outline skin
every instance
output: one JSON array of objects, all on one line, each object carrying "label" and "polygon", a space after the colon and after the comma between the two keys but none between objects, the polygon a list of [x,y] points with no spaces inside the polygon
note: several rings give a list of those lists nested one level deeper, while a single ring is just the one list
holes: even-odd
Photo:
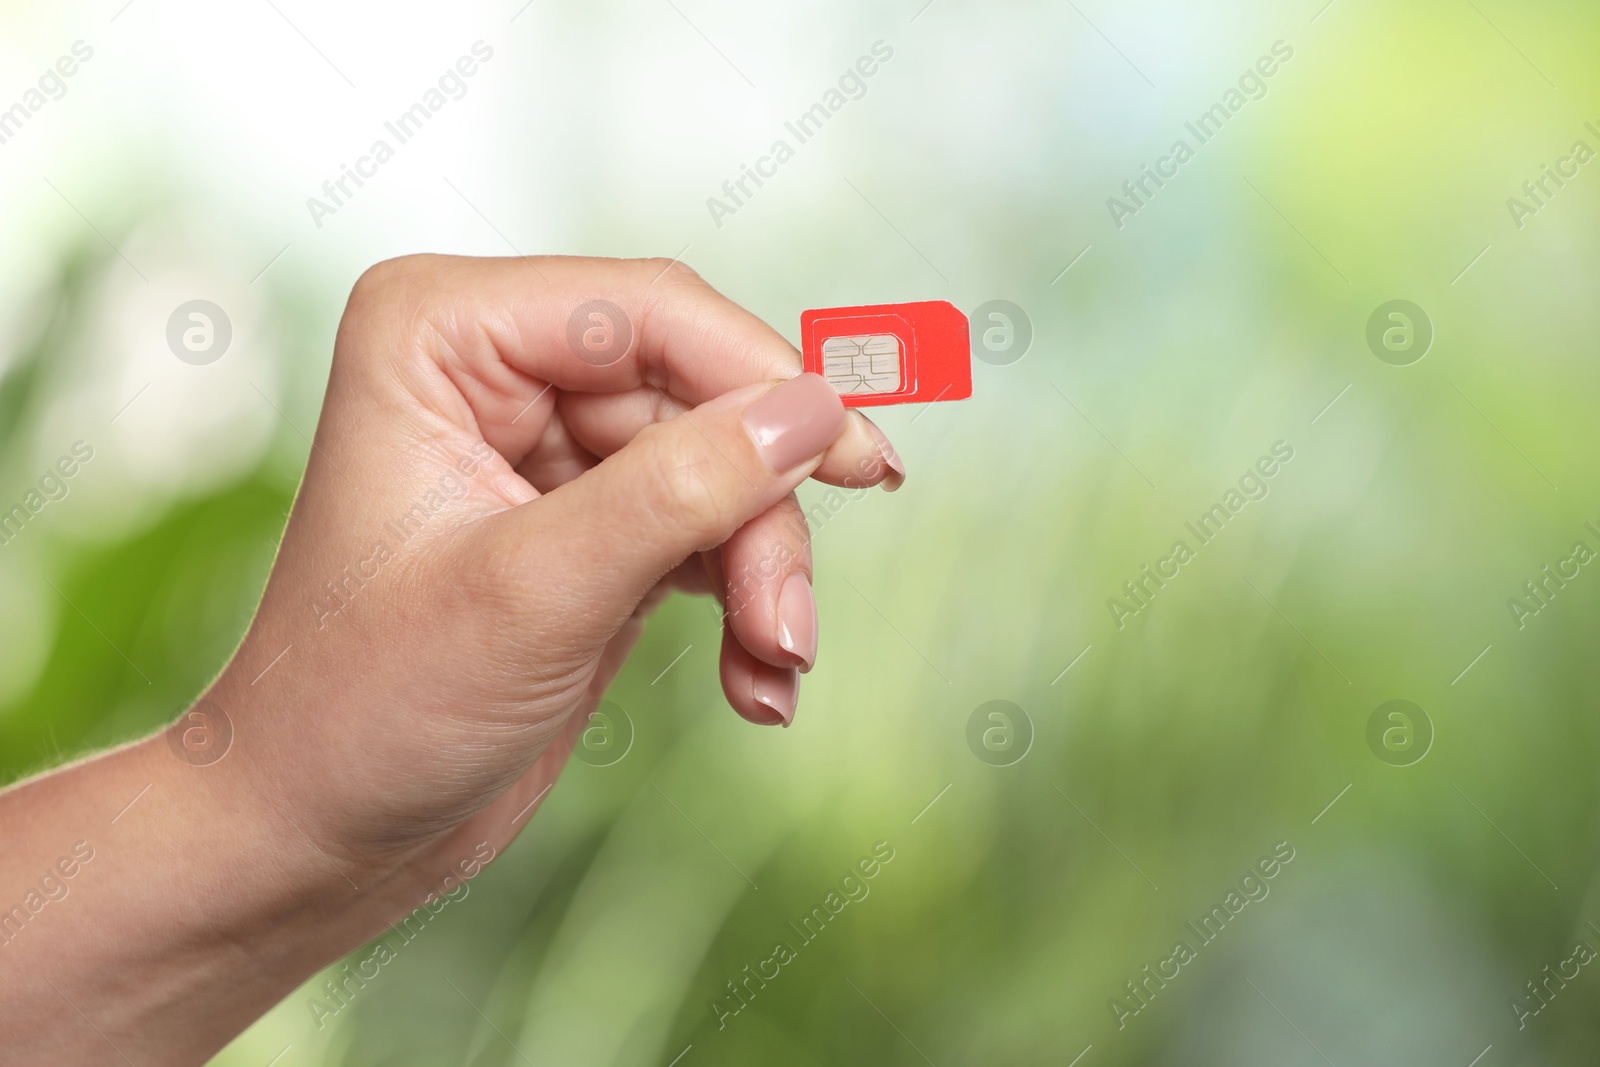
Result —
[{"label": "skin", "polygon": [[[16,1062],[200,1064],[319,968],[370,940],[452,881],[476,874],[482,842],[501,853],[547,797],[585,720],[623,664],[650,608],[673,589],[717,595],[727,607],[720,676],[730,705],[752,723],[776,720],[759,695],[797,686],[802,659],[781,647],[777,595],[790,574],[812,575],[808,537],[793,491],[808,476],[839,485],[897,487],[903,475],[881,431],[841,405],[818,454],[775,472],[742,421],[746,409],[801,371],[799,355],[781,336],[680,265],[659,261],[411,257],[374,266],[356,284],[338,332],[331,376],[308,467],[258,612],[236,654],[190,712],[169,730],[0,792],[0,909],[46,899],[7,929],[0,911],[0,1044]],[[568,349],[567,321],[577,307],[599,297],[623,307],[635,339],[619,362],[598,368]],[[430,510],[403,543],[385,526],[424,500]],[[377,540],[389,542],[388,558],[373,560]],[[345,580],[343,606],[326,591]]]}]

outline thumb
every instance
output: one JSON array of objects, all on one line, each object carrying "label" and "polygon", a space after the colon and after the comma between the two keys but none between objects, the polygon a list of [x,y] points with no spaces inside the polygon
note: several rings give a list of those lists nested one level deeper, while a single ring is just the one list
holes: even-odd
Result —
[{"label": "thumb", "polygon": [[784,498],[819,466],[824,454],[846,429],[846,413],[838,394],[823,377],[807,373],[778,383],[768,382],[736,389],[667,421],[650,425],[594,468],[545,495],[488,519],[495,558],[514,560],[519,581],[532,581],[536,599],[551,607],[550,591],[566,591],[555,604],[576,608],[578,617],[598,622],[608,636],[666,573],[695,553],[720,545],[742,526]]}]

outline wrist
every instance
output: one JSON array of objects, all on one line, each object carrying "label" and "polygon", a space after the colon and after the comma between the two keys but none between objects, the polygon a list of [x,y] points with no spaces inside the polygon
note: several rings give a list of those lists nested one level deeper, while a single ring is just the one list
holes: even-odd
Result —
[{"label": "wrist", "polygon": [[374,847],[382,836],[372,815],[385,796],[362,769],[360,725],[376,719],[355,695],[326,684],[327,672],[290,661],[263,675],[260,663],[273,657],[257,650],[292,644],[276,635],[260,641],[252,632],[227,668],[179,720],[153,741],[169,756],[172,772],[194,793],[192,803],[214,806],[234,823],[255,828],[261,850],[276,856],[286,879],[291,878],[309,906],[323,909],[367,900],[390,882],[406,861],[405,850]]},{"label": "wrist", "polygon": [[148,1031],[152,1019],[184,1019],[200,1057],[214,1052],[324,964],[364,943],[382,924],[362,883],[295,826],[290,795],[277,795],[236,748],[213,762],[200,762],[173,732],[201,729],[188,715],[176,725],[125,751],[131,765],[149,784],[149,790],[122,816],[108,834],[105,888],[122,896],[121,906],[134,920],[134,937],[124,933],[124,957],[110,968],[112,980],[132,974],[150,977],[144,1010],[127,1021],[133,1033]]},{"label": "wrist", "polygon": [[5,825],[9,845],[0,860],[0,885],[43,885],[48,904],[27,897],[4,942],[0,1043],[27,1062],[88,1062],[104,1056],[106,1040],[135,1062],[202,1062],[320,967],[374,936],[384,925],[371,893],[355,886],[295,830],[284,806],[254,780],[243,760],[231,772],[224,769],[239,751],[202,766],[182,758],[170,730],[13,788],[0,796],[0,824]]}]

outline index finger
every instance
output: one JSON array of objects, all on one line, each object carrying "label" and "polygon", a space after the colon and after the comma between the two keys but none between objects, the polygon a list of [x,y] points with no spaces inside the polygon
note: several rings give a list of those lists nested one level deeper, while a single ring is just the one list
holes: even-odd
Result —
[{"label": "index finger", "polygon": [[488,258],[418,255],[392,260],[372,268],[359,283],[351,304],[404,302],[403,329],[416,330],[445,370],[488,385],[505,384],[504,369],[563,390],[613,394],[651,384],[694,405],[755,381],[791,377],[800,372],[800,356],[780,334],[676,261],[559,257]]},{"label": "index finger", "polygon": [[[428,255],[407,257],[377,266],[358,285],[351,312],[361,311],[363,292],[374,293],[381,306],[403,301],[404,313],[395,317],[449,380],[461,401],[442,413],[461,423],[470,417],[479,433],[515,467],[537,446],[561,393],[574,411],[573,435],[598,456],[610,455],[648,422],[661,420],[734,389],[760,381],[790,378],[802,372],[800,355],[781,334],[675,260],[625,260],[572,257],[472,258]],[[864,417],[852,412],[850,428],[816,473],[825,481],[856,484],[896,483],[902,473],[886,438]],[[388,348],[405,350],[403,337]]]}]

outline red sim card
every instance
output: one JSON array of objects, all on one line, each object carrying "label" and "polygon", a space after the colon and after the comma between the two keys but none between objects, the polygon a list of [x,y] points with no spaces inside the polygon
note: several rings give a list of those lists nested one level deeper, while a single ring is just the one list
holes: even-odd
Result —
[{"label": "red sim card", "polygon": [[845,407],[956,400],[972,396],[969,324],[965,314],[945,300],[897,304],[808,310],[801,315],[803,369],[826,377],[840,394]]}]

